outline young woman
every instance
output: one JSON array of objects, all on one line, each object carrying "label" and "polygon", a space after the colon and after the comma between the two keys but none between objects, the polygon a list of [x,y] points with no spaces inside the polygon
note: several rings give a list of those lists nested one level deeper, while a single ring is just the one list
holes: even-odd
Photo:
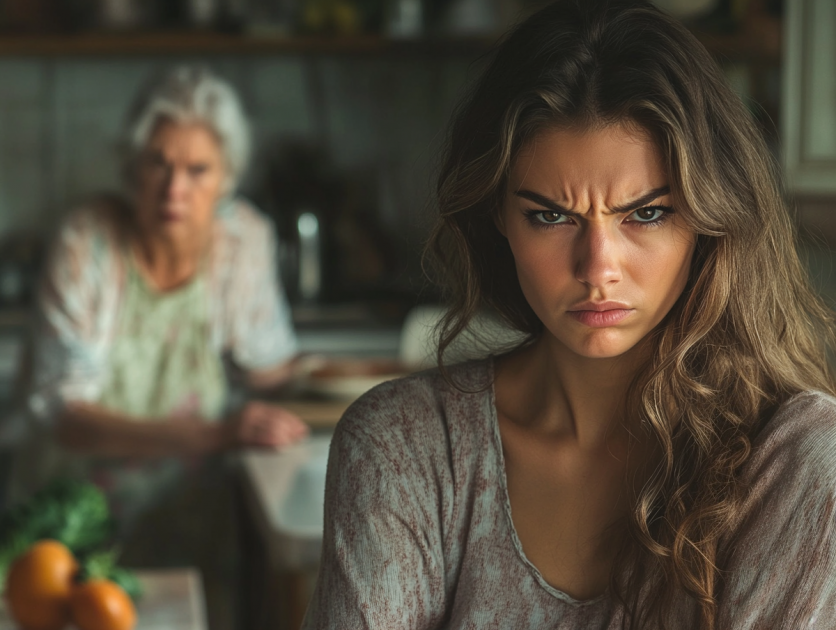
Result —
[{"label": "young woman", "polygon": [[[322,566],[305,628],[728,629],[836,627],[836,402],[826,354],[833,345],[830,313],[811,290],[795,250],[793,225],[778,186],[775,166],[755,126],[708,53],[687,30],[649,4],[618,0],[560,0],[530,18],[506,38],[454,121],[438,189],[440,217],[431,242],[450,288],[451,308],[440,334],[440,369],[377,387],[346,412],[334,436],[329,467]],[[453,367],[443,366],[443,352],[481,306],[491,308],[527,339],[516,351]]]}]

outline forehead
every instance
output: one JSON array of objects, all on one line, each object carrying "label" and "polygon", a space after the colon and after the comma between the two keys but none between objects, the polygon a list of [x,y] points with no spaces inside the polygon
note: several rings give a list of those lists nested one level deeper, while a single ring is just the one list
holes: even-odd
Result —
[{"label": "forehead", "polygon": [[148,148],[166,153],[199,154],[214,153],[220,153],[220,147],[216,134],[204,124],[188,122],[177,122],[164,118],[158,121],[154,128],[148,141]]},{"label": "forehead", "polygon": [[512,191],[530,187],[548,188],[537,192],[551,192],[560,196],[574,196],[565,194],[572,190],[616,192],[624,188],[634,192],[643,192],[650,188],[661,187],[668,183],[659,148],[647,133],[633,126],[620,124],[587,130],[564,128],[545,128],[524,145],[514,160],[510,175],[510,187]]}]

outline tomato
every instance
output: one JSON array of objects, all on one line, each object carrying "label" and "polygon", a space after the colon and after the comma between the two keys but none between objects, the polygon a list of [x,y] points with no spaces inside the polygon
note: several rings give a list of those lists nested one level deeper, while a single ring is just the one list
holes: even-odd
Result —
[{"label": "tomato", "polygon": [[93,579],[75,586],[70,596],[71,616],[73,621],[80,630],[132,630],[136,622],[136,611],[132,601],[125,591],[115,583],[106,579]]},{"label": "tomato", "polygon": [[73,579],[78,569],[78,564],[69,549],[59,542],[52,540],[46,540],[36,543],[14,561],[8,574],[5,593],[12,617],[25,630],[61,630],[69,621],[69,599],[73,586]]}]

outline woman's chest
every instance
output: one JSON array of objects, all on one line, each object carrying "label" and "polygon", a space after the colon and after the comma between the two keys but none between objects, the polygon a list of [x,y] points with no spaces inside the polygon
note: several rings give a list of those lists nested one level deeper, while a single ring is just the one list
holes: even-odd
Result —
[{"label": "woman's chest", "polygon": [[549,449],[533,450],[506,441],[504,445],[507,488],[513,526],[525,555],[550,585],[578,600],[588,600],[605,592],[608,586],[614,560],[622,541],[628,506],[624,490],[625,466],[606,454],[586,455],[560,448],[553,452]]},{"label": "woman's chest", "polygon": [[[599,502],[591,502],[587,493],[577,492],[570,501],[565,493],[561,497],[541,479],[518,475],[512,464],[507,481],[500,441],[492,438],[475,449],[455,442],[450,446],[454,455],[451,476],[455,489],[442,502],[442,546],[437,550],[445,559],[449,628],[473,627],[473,620],[479,620],[479,627],[609,630],[618,627],[619,609],[606,593],[610,562],[600,562],[600,546],[595,539],[595,549],[590,553],[586,538],[591,523],[610,517],[612,495],[602,491]],[[591,597],[573,597],[572,585],[591,576],[605,578],[594,581]],[[523,496],[515,492],[518,486],[534,490]],[[554,541],[572,540],[571,544],[555,548]],[[551,560],[560,555],[565,557],[552,566]],[[555,565],[563,572],[555,579]],[[568,574],[572,582],[561,579]],[[487,620],[500,623],[493,627]],[[572,502],[578,509],[566,506]],[[571,512],[574,518],[563,518]]]},{"label": "woman's chest", "polygon": [[163,293],[151,290],[132,269],[127,279],[113,336],[107,350],[107,377],[104,383],[99,402],[109,408],[140,417],[195,416],[213,418],[221,413],[226,387],[224,371],[220,355],[212,342],[208,295],[203,278],[197,277],[189,284],[175,291]]}]

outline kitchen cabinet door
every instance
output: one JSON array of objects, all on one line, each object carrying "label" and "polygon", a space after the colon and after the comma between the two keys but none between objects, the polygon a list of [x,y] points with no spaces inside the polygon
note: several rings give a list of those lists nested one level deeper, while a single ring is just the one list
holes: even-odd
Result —
[{"label": "kitchen cabinet door", "polygon": [[836,0],[787,0],[785,5],[784,34],[782,129],[785,168],[789,188],[794,193],[804,195],[823,195],[836,194]]}]

